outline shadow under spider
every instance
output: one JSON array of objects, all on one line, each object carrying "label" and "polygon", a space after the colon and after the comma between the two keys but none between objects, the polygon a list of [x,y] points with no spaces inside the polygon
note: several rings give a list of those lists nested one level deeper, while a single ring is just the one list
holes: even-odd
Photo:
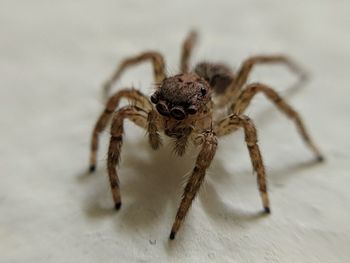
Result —
[{"label": "shadow under spider", "polygon": [[[137,231],[138,228],[151,227],[156,227],[156,223],[161,222],[171,227],[173,217],[169,222],[165,222],[162,216],[167,207],[173,211],[174,218],[179,204],[186,179],[184,175],[191,171],[195,162],[194,154],[188,153],[182,158],[176,157],[169,146],[168,142],[158,151],[152,151],[146,140],[141,139],[135,142],[126,141],[123,148],[121,164],[118,169],[121,183],[121,189],[123,204],[120,211],[114,211],[106,169],[102,162],[95,174],[80,174],[77,181],[88,183],[90,191],[87,195],[84,206],[86,214],[90,219],[112,218],[117,221],[118,230]],[[219,196],[214,186],[216,180],[232,185],[232,191],[240,185],[234,183],[235,179],[242,176],[251,176],[251,172],[241,172],[227,171],[223,165],[224,159],[218,155],[207,175],[205,189],[199,192],[199,198],[206,213],[212,218],[226,220],[232,220],[234,224],[246,224],[264,217],[261,207],[257,206],[256,211],[250,212],[230,207],[222,201],[225,193]],[[308,162],[270,171],[268,175],[272,184],[283,175],[282,178],[313,165],[315,162]],[[260,206],[260,199],[256,203]],[[256,188],[256,184],[251,186]],[[259,198],[257,193],[256,198]]]},{"label": "shadow under spider", "polygon": [[314,167],[324,164],[315,159],[312,159],[310,160],[304,161],[283,167],[272,169],[270,169],[267,175],[270,179],[271,183],[278,186],[278,185],[282,184],[291,177],[290,176],[290,175],[295,174],[301,174],[301,172]]},{"label": "shadow under spider", "polygon": [[[122,160],[118,170],[121,183],[121,191],[123,203],[120,211],[114,211],[109,185],[107,172],[102,162],[99,169],[93,174],[84,173],[78,176],[78,181],[87,184],[90,190],[84,203],[84,209],[87,216],[92,219],[101,219],[107,217],[113,217],[113,220],[118,220],[118,224],[125,228],[134,230],[138,228],[143,228],[149,226],[154,226],[158,221],[169,225],[170,228],[180,202],[183,190],[187,177],[192,170],[195,162],[195,157],[197,153],[193,147],[183,158],[176,157],[173,153],[168,141],[160,150],[156,151],[151,150],[146,140],[141,139],[136,142],[126,141],[122,153]],[[210,169],[208,176],[215,176],[215,179],[221,181],[230,176],[223,166],[221,160],[214,160],[213,165],[214,169]],[[173,216],[169,222],[165,222],[162,216],[167,207],[172,211]],[[209,194],[210,196],[213,188],[206,185],[206,190],[198,192],[200,196]],[[218,207],[218,205],[213,204],[213,207]],[[230,180],[231,184],[233,180],[231,176]],[[221,212],[225,214],[225,209]]]},{"label": "shadow under spider", "polygon": [[[250,197],[256,199],[256,208],[252,211],[239,209],[234,206],[224,202],[225,198],[225,192],[219,195],[217,190],[215,188],[215,179],[207,180],[204,193],[200,194],[199,197],[203,208],[208,216],[216,220],[228,221],[232,220],[233,224],[244,225],[254,222],[267,216],[263,211],[257,186],[254,179],[254,183],[248,186],[256,189],[256,194]],[[295,164],[281,168],[273,169],[267,173],[268,180],[271,186],[276,187],[274,186],[280,187],[282,183],[292,175],[313,167],[320,164],[316,159],[304,162]],[[246,176],[252,176],[252,171],[246,170],[242,172],[232,172],[230,177],[237,180],[237,184],[234,184],[231,179],[224,184],[229,183],[233,192],[238,187],[247,187],[247,180],[242,180],[236,179]],[[237,200],[237,203],[242,204],[242,200]],[[230,176],[230,172],[225,174],[225,176]],[[217,173],[216,169],[211,172]]]},{"label": "shadow under spider", "polygon": [[[158,151],[153,151],[150,147],[146,138],[141,138],[136,141],[131,141],[127,139],[124,143],[121,155],[121,162],[118,168],[118,173],[121,186],[122,206],[119,211],[114,211],[110,190],[107,171],[103,162],[99,162],[99,168],[95,174],[90,174],[84,173],[78,176],[78,181],[88,185],[90,191],[84,203],[84,209],[87,216],[92,219],[98,219],[112,216],[123,227],[134,230],[140,227],[151,226],[156,226],[156,222],[161,218],[166,208],[173,210],[174,217],[181,198],[185,176],[192,170],[195,159],[188,153],[182,158],[175,156],[170,147],[169,141],[164,141],[164,145]],[[173,222],[167,222],[170,228]]]}]

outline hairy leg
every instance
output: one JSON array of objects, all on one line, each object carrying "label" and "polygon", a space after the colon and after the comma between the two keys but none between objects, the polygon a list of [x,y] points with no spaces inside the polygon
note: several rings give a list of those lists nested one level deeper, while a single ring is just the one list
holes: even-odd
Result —
[{"label": "hairy leg", "polygon": [[282,55],[259,55],[255,56],[249,58],[243,62],[235,77],[235,78],[227,89],[224,95],[219,103],[219,106],[223,106],[231,101],[236,99],[244,85],[245,85],[252,70],[255,65],[262,64],[282,64],[288,67],[291,71],[299,76],[299,85],[307,79],[307,75],[305,71],[297,64],[293,60],[286,56]]},{"label": "hairy leg", "polygon": [[154,112],[152,104],[149,101],[147,97],[140,92],[134,89],[124,89],[119,91],[109,98],[105,108],[98,119],[93,130],[91,141],[90,164],[90,172],[94,171],[96,167],[97,155],[99,140],[99,134],[105,129],[109,122],[113,113],[119,105],[121,99],[125,98],[129,100],[132,104],[149,112],[149,126],[148,130],[149,134],[149,138],[152,148],[158,148],[155,146],[160,144],[160,140],[156,127],[152,126],[155,121],[156,114]]},{"label": "hairy leg", "polygon": [[248,85],[246,89],[242,91],[236,103],[231,106],[231,109],[234,114],[242,114],[246,109],[249,105],[254,96],[259,93],[263,93],[275,106],[289,118],[293,120],[302,138],[305,143],[311,150],[316,156],[319,161],[323,161],[323,156],[311,138],[307,131],[301,118],[297,112],[286,102],[278,94],[278,93],[268,86],[260,83],[254,83],[249,85]]},{"label": "hairy leg", "polygon": [[265,169],[260,151],[258,144],[257,132],[254,124],[250,118],[244,115],[239,115],[233,114],[218,123],[215,128],[215,133],[219,136],[225,135],[233,132],[240,128],[243,128],[245,136],[245,139],[250,156],[253,168],[257,175],[257,179],[259,190],[261,197],[263,206],[266,213],[270,213],[270,208],[268,195],[267,190],[266,178]]},{"label": "hairy leg", "polygon": [[180,68],[180,72],[185,73],[189,72],[189,59],[192,52],[194,46],[197,41],[198,37],[198,35],[196,31],[191,31],[187,37],[186,38],[182,46],[181,57]]},{"label": "hairy leg", "polygon": [[120,109],[114,116],[112,121],[110,142],[108,152],[107,166],[111,189],[115,206],[116,209],[120,209],[121,205],[120,184],[116,166],[118,165],[120,158],[121,149],[123,140],[123,134],[124,130],[123,125],[125,119],[129,119],[136,124],[142,127],[147,127],[147,116],[143,110],[135,106],[127,106]]},{"label": "hairy leg", "polygon": [[204,179],[205,174],[206,170],[209,166],[215,154],[217,146],[217,139],[215,135],[212,131],[208,131],[203,133],[202,144],[202,148],[197,158],[195,166],[191,175],[184,190],[184,191],[180,206],[177,212],[174,224],[173,224],[170,236],[170,239],[174,239],[176,234],[180,227],[200,187]]},{"label": "hairy leg", "polygon": [[187,148],[189,138],[193,130],[193,128],[191,127],[184,127],[186,128],[182,129],[182,135],[176,138],[174,143],[174,151],[177,155],[182,156],[185,152]]},{"label": "hairy leg", "polygon": [[147,119],[148,123],[147,129],[149,137],[149,142],[152,148],[152,149],[156,150],[162,145],[162,141],[160,136],[158,127],[159,115],[156,111],[157,110],[151,109],[153,110],[149,111]]},{"label": "hairy leg", "polygon": [[166,76],[165,71],[165,62],[163,57],[159,52],[153,51],[147,51],[136,56],[127,58],[121,62],[114,72],[112,76],[108,79],[104,85],[104,93],[107,98],[109,95],[110,90],[113,84],[119,79],[122,74],[127,68],[140,63],[147,61],[151,61],[153,66],[154,74],[154,78],[156,83],[160,83]]}]

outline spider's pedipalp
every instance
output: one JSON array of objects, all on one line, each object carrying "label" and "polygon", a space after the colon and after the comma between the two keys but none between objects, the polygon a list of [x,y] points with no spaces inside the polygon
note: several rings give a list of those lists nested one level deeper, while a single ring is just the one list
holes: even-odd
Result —
[{"label": "spider's pedipalp", "polygon": [[159,121],[157,112],[155,110],[151,110],[148,114],[147,118],[148,124],[147,130],[149,135],[149,142],[152,148],[152,149],[156,150],[162,145],[162,141],[159,133],[158,122]]}]

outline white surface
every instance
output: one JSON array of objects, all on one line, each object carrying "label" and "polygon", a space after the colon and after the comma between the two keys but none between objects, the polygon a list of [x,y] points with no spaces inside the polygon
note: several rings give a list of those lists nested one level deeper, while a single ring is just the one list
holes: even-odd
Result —
[{"label": "white surface", "polygon": [[[349,154],[349,61],[350,56],[349,1],[244,1],[214,3],[167,1],[132,1],[122,4],[105,1],[1,1],[0,16],[0,123],[1,127],[0,228],[0,262],[307,262],[349,262],[350,227]],[[150,48],[157,49],[166,55],[169,73],[175,73],[178,67],[179,45],[192,26],[200,30],[201,40],[192,62],[201,60],[226,61],[236,68],[246,56],[258,53],[284,52],[291,55],[312,72],[312,82],[288,99],[302,114],[312,135],[325,153],[328,162],[320,165],[311,165],[312,156],[302,143],[293,126],[262,97],[255,100],[249,114],[256,122],[259,129],[260,142],[268,172],[272,216],[260,216],[260,200],[241,132],[220,141],[219,150],[202,189],[175,241],[169,242],[168,237],[180,198],[185,174],[190,170],[194,157],[189,153],[183,158],[174,158],[168,146],[154,154],[147,145],[143,132],[128,123],[120,170],[124,205],[118,213],[113,211],[105,167],[107,136],[103,137],[98,172],[94,175],[86,175],[89,141],[92,127],[102,108],[100,96],[101,85],[122,58]],[[294,78],[281,67],[264,67],[255,71],[252,79],[269,83],[283,93]],[[134,84],[147,94],[151,93],[151,69],[147,64],[127,73],[118,86]]]}]

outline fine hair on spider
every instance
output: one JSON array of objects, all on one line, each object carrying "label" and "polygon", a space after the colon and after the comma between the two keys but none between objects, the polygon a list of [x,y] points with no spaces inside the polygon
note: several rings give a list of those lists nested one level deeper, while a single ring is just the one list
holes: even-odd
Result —
[{"label": "fine hair on spider", "polygon": [[[254,171],[257,176],[257,182],[264,211],[270,214],[270,207],[267,189],[265,168],[258,142],[257,132],[253,120],[244,114],[255,95],[262,93],[269,100],[287,117],[293,121],[305,144],[314,154],[318,161],[322,161],[323,157],[308,133],[298,112],[291,106],[271,87],[262,83],[246,83],[252,70],[256,65],[275,64],[282,64],[299,76],[300,82],[306,79],[306,73],[293,60],[284,55],[259,55],[250,57],[244,61],[236,73],[225,64],[219,63],[200,62],[191,70],[189,66],[189,60],[198,36],[193,30],[186,38],[182,46],[180,69],[178,74],[168,77],[165,72],[166,67],[163,56],[157,51],[147,51],[135,56],[127,58],[120,63],[110,78],[104,85],[104,91],[108,99],[104,109],[97,121],[93,130],[91,142],[90,165],[90,172],[95,171],[100,133],[110,124],[110,139],[108,151],[107,168],[115,209],[120,209],[122,204],[120,190],[120,183],[117,168],[119,162],[123,140],[124,130],[124,120],[127,119],[147,131],[150,146],[156,151],[162,144],[160,132],[173,139],[173,147],[176,154],[180,156],[184,154],[189,141],[193,141],[199,148],[199,153],[185,187],[183,195],[170,232],[170,239],[174,239],[205,177],[206,172],[214,157],[218,144],[218,138],[232,133],[240,129],[244,132],[246,144]],[[109,96],[111,87],[120,77],[125,70],[133,66],[147,61],[152,63],[154,79],[156,84],[154,93],[149,98],[136,89],[130,88],[124,88]],[[120,99],[129,99],[130,105],[119,107]]]}]

